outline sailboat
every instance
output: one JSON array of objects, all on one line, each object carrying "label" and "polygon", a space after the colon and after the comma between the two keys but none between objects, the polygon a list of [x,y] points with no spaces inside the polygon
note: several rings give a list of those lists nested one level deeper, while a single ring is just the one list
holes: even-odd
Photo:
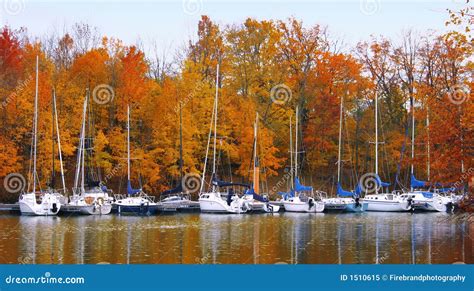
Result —
[{"label": "sailboat", "polygon": [[411,158],[410,181],[410,190],[400,195],[404,199],[410,199],[412,202],[412,206],[414,210],[431,211],[445,212],[453,205],[453,200],[450,196],[442,195],[435,191],[427,191],[423,190],[423,188],[430,185],[430,183],[423,181],[419,180],[415,177],[414,168],[414,155],[415,151],[414,147],[415,137],[415,120],[414,109],[415,109],[413,96],[410,97],[411,119],[411,127],[412,131],[411,138]]},{"label": "sailboat", "polygon": [[243,196],[243,199],[248,202],[249,207],[251,212],[277,213],[280,209],[280,205],[271,204],[268,198],[264,196],[260,195],[260,186],[259,175],[260,173],[257,142],[258,134],[258,122],[259,116],[257,112],[256,119],[254,125],[254,133],[253,156],[253,180],[252,187],[246,191]]},{"label": "sailboat", "polygon": [[[110,213],[112,208],[111,202],[113,198],[109,194],[108,188],[93,177],[91,161],[93,146],[93,139],[91,136],[86,138],[86,121],[89,98],[89,90],[87,90],[86,96],[84,101],[81,128],[79,145],[78,149],[76,166],[75,179],[72,198],[70,196],[70,201],[65,209],[65,212],[92,215],[105,215]],[[92,127],[89,121],[88,135],[91,135]],[[89,115],[89,119],[93,118]],[[88,163],[86,168],[86,162]]]},{"label": "sailboat", "polygon": [[292,168],[292,172],[294,171],[294,188],[290,192],[287,198],[282,201],[285,211],[292,212],[323,212],[325,208],[325,203],[321,200],[323,200],[322,191],[313,191],[313,187],[309,186],[305,186],[301,184],[298,175],[298,118],[299,113],[298,111],[298,106],[296,109],[296,126],[295,133],[296,131],[295,144],[295,165],[294,170]]},{"label": "sailboat", "polygon": [[127,110],[127,192],[128,196],[117,195],[116,200],[113,204],[119,214],[128,214],[147,215],[156,214],[158,211],[158,204],[154,202],[154,197],[149,196],[141,189],[133,189],[131,184],[130,171],[130,109],[128,105]]},{"label": "sailboat", "polygon": [[324,198],[323,201],[325,205],[325,209],[328,211],[360,212],[367,210],[367,203],[361,201],[359,193],[355,192],[355,193],[348,191],[344,190],[341,185],[341,160],[342,138],[342,130],[343,108],[343,98],[341,95],[340,110],[339,131],[338,152],[338,156],[337,191],[337,197],[331,198]]},{"label": "sailboat", "polygon": [[182,119],[182,108],[180,104],[180,131],[179,136],[180,142],[179,155],[180,153],[179,161],[179,165],[180,177],[179,184],[175,188],[167,190],[161,193],[160,198],[160,203],[162,207],[163,211],[181,211],[192,210],[197,209],[196,204],[197,202],[191,200],[191,196],[189,192],[184,190],[182,186],[184,182],[183,167],[183,148]]},{"label": "sailboat", "polygon": [[[33,167],[31,177],[32,181],[28,184],[32,183],[32,192],[22,193],[19,198],[19,204],[21,215],[45,216],[52,215],[56,215],[59,211],[61,207],[61,195],[55,191],[52,190],[44,192],[41,191],[37,192],[36,184],[38,179],[37,174],[37,142],[38,120],[38,80],[39,58],[37,55],[36,60],[36,81],[34,105],[33,137]],[[37,200],[39,197],[39,204]]]},{"label": "sailboat", "polygon": [[[219,73],[219,65],[217,65],[216,84],[216,90],[209,134],[206,152],[206,156],[205,160],[200,192],[199,201],[201,212],[214,213],[234,213],[238,214],[247,212],[250,209],[247,201],[237,195],[233,190],[233,186],[242,186],[248,188],[250,185],[222,181],[217,178],[216,169],[217,136],[218,95]],[[213,162],[211,178],[211,190],[203,193],[204,182],[208,156],[211,135],[212,131],[214,136],[213,151]],[[220,190],[222,189],[227,189],[226,192]]]},{"label": "sailboat", "polygon": [[[403,211],[407,211],[411,209],[412,200],[406,197],[400,195],[396,193],[378,193],[379,188],[386,189],[391,184],[381,181],[378,172],[378,105],[378,98],[376,92],[375,97],[375,170],[374,174],[375,182],[375,194],[369,194],[365,195],[364,200],[368,205],[367,211],[394,212]],[[358,189],[362,189],[359,186]]]}]

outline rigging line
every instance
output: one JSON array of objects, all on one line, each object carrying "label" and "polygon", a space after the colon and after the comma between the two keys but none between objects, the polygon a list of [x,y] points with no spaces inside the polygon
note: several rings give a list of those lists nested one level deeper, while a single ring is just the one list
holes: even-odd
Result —
[{"label": "rigging line", "polygon": [[[386,144],[385,142],[386,140],[384,121],[381,117],[382,114],[378,114],[380,121],[381,126],[380,127],[382,134],[383,143],[382,144],[382,172],[386,178],[387,176],[390,181],[391,181],[388,159],[387,151],[386,148]],[[385,168],[384,166],[385,164]]]},{"label": "rigging line", "polygon": [[[353,160],[353,155],[350,142],[347,121],[347,115],[343,113],[343,118],[344,128],[346,135],[347,150],[349,153],[350,160],[349,160],[351,164],[350,170],[351,168],[351,187],[356,184],[357,178],[357,174],[354,166],[352,162]],[[344,151],[345,147],[345,143],[343,141],[342,145],[343,143],[342,151]],[[343,159],[341,158],[341,164]],[[344,155],[342,153],[341,157]]]},{"label": "rigging line", "polygon": [[408,130],[409,126],[408,121],[408,117],[405,126],[405,134],[400,155],[400,157],[399,161],[397,165],[397,169],[396,173],[394,186],[393,190],[396,190],[396,186],[397,184],[401,187],[399,188],[403,188],[403,186],[399,178],[400,177],[401,167],[401,166],[406,148],[407,141],[409,132]]},{"label": "rigging line", "polygon": [[28,175],[28,179],[27,192],[31,191],[30,190],[31,182],[32,176],[33,178],[32,171],[32,165],[33,149],[34,141],[33,136],[34,134],[32,129],[32,136],[30,150],[29,166]]}]

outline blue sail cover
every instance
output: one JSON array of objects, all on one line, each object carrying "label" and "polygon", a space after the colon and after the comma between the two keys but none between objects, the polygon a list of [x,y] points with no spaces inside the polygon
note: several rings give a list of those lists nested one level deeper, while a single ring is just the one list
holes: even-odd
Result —
[{"label": "blue sail cover", "polygon": [[299,192],[300,191],[312,191],[313,189],[313,187],[309,186],[305,186],[300,183],[299,178],[296,178],[295,181],[295,191]]},{"label": "blue sail cover", "polygon": [[138,193],[141,192],[141,189],[134,189],[132,188],[130,180],[128,180],[127,187],[127,191],[129,195],[133,195]]},{"label": "blue sail cover", "polygon": [[357,185],[354,192],[354,197],[360,197],[360,196],[363,191],[362,190],[362,186],[361,188],[360,183],[357,183]]},{"label": "blue sail cover", "polygon": [[287,199],[295,196],[294,190],[292,190],[288,192],[278,192],[278,194],[282,196],[283,200],[287,200]]},{"label": "blue sail cover", "polygon": [[411,178],[411,187],[416,188],[418,188],[426,186],[428,183],[424,181],[419,180],[418,181],[412,173]]},{"label": "blue sail cover", "polygon": [[457,189],[453,187],[448,187],[450,188],[443,188],[437,189],[438,191],[442,193],[454,191]]},{"label": "blue sail cover", "polygon": [[266,202],[270,201],[266,198],[256,193],[252,184],[251,187],[245,191],[244,192],[245,195],[253,195],[253,199],[262,202]]},{"label": "blue sail cover", "polygon": [[337,182],[337,195],[343,197],[351,197],[355,195],[352,192],[344,190],[339,182],[338,184]]},{"label": "blue sail cover", "polygon": [[389,184],[391,183],[383,182],[379,176],[380,175],[375,175],[378,186],[387,187],[391,185]]},{"label": "blue sail cover", "polygon": [[253,185],[248,189],[244,191],[245,196],[246,195],[251,195],[256,194],[254,190]]},{"label": "blue sail cover", "polygon": [[254,195],[253,193],[253,199],[261,202],[269,202],[269,200],[261,195],[255,193]]},{"label": "blue sail cover", "polygon": [[172,189],[167,190],[161,193],[161,195],[167,195],[172,194],[181,193],[183,192],[183,188],[181,182],[178,186]]}]

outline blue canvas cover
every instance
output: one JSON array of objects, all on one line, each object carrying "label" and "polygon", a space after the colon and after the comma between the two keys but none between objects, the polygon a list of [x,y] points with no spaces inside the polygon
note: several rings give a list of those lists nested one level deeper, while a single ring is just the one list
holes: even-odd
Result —
[{"label": "blue canvas cover", "polygon": [[310,186],[305,186],[300,183],[299,178],[296,178],[295,181],[295,191],[299,192],[302,191],[311,191],[314,189]]},{"label": "blue canvas cover", "polygon": [[415,177],[413,173],[411,176],[411,187],[416,188],[425,187],[428,183],[424,181],[419,180],[418,181]]},{"label": "blue canvas cover", "polygon": [[338,184],[337,182],[337,195],[343,197],[351,197],[355,195],[352,192],[344,190],[339,182]]},{"label": "blue canvas cover", "polygon": [[141,189],[133,189],[131,185],[131,181],[129,180],[128,179],[127,187],[127,191],[129,195],[133,195],[138,193],[141,192]]},{"label": "blue canvas cover", "polygon": [[178,186],[172,189],[167,190],[161,193],[161,195],[167,195],[171,194],[182,193],[183,191],[182,185],[181,182]]},{"label": "blue canvas cover", "polygon": [[389,184],[391,183],[383,182],[379,176],[380,175],[375,175],[378,186],[387,187],[391,185]]}]

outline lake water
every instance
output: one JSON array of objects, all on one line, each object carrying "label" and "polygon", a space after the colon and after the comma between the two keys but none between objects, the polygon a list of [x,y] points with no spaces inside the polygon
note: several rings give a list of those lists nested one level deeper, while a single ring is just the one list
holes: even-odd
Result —
[{"label": "lake water", "polygon": [[474,263],[474,226],[466,221],[457,219],[456,215],[441,213],[372,213],[350,214],[309,214],[289,213],[253,215],[222,215],[193,213],[141,217],[119,216],[29,217],[0,214],[0,263],[83,264],[111,263],[116,264],[216,264],[334,264],[373,263],[390,264],[449,264],[457,262]]}]

